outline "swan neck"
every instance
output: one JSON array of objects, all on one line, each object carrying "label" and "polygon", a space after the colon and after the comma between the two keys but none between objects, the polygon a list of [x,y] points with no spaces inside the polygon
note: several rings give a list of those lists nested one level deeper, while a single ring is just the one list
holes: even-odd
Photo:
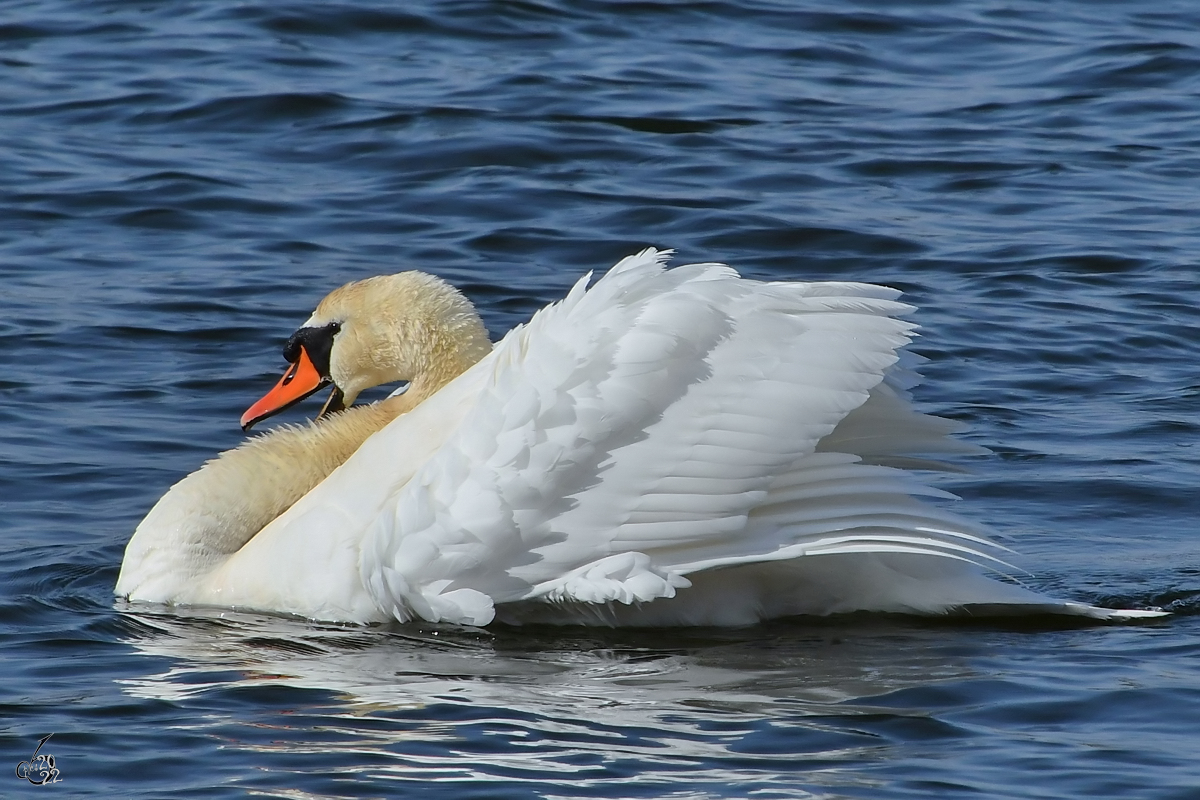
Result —
[{"label": "swan neck", "polygon": [[351,408],[309,425],[281,427],[243,442],[239,447],[225,452],[175,485],[144,518],[128,544],[116,592],[131,599],[164,602],[171,598],[186,602],[180,587],[192,586],[226,562],[260,531],[343,464],[366,439],[421,401],[407,393],[378,403]]},{"label": "swan neck", "polygon": [[409,379],[410,387],[402,396],[408,398],[410,408],[427,399],[490,353],[492,346],[481,320],[472,308],[471,318],[454,320],[454,325],[432,325],[426,329],[424,341],[412,343],[412,348],[418,352],[412,359],[415,368]]}]

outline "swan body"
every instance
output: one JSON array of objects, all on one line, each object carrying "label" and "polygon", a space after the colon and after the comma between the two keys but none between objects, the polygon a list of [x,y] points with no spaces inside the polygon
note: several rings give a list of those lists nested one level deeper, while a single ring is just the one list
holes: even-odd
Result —
[{"label": "swan body", "polygon": [[[895,290],[855,283],[764,283],[743,279],[721,264],[664,268],[668,252],[650,249],[621,261],[589,289],[586,275],[563,300],[544,309],[492,347],[473,308],[456,290],[428,275],[406,273],[349,284],[326,298],[284,351],[294,365],[274,392],[246,413],[249,423],[332,382],[332,408],[350,406],[306,426],[279,428],[217,458],[173,487],[138,526],[127,548],[116,592],[132,601],[238,607],[358,623],[418,619],[478,625],[499,621],[649,625],[737,625],[785,615],[872,611],[935,614],[964,609],[1051,612],[1107,619],[1154,615],[1159,612],[1115,611],[1051,599],[985,574],[1002,552],[979,528],[922,498],[950,496],[921,483],[910,469],[934,466],[920,458],[972,451],[948,436],[955,424],[914,411],[906,392],[917,380],[901,353],[914,331]],[[351,405],[363,388],[399,380],[410,381],[408,391],[369,406]]]}]

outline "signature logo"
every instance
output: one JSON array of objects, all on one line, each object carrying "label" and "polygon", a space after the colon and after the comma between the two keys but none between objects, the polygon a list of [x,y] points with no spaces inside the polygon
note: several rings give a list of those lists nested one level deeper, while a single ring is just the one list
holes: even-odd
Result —
[{"label": "signature logo", "polygon": [[55,765],[55,758],[49,754],[38,754],[42,747],[53,734],[42,737],[30,760],[20,762],[16,768],[16,777],[26,780],[35,785],[43,785],[60,781],[60,771]]}]

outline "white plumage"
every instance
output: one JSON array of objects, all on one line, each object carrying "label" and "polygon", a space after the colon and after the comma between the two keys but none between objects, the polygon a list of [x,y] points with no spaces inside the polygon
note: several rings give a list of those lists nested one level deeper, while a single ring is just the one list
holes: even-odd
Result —
[{"label": "white plumage", "polygon": [[[948,496],[922,484],[906,466],[929,466],[920,458],[973,450],[947,437],[954,423],[917,413],[906,397],[916,375],[897,362],[914,329],[895,290],[856,283],[760,283],[713,263],[665,269],[666,252],[649,250],[621,261],[589,289],[587,275],[565,297],[507,335],[490,353],[369,436],[334,472],[235,550],[202,564],[179,556],[180,543],[203,539],[208,533],[180,530],[212,500],[211,478],[180,483],[143,522],[130,545],[117,591],[135,600],[230,605],[356,622],[419,619],[482,625],[494,620],[639,624],[744,624],[782,615],[872,611],[939,613],[961,608],[1045,611],[1108,618],[1143,615],[1056,601],[983,574],[1001,553],[979,528],[920,498]],[[309,325],[327,323],[319,308]]]}]

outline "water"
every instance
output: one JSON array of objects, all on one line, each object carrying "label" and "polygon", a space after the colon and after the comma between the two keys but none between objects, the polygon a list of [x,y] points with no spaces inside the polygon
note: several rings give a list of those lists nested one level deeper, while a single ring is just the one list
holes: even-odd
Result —
[{"label": "water", "polygon": [[[138,3],[125,0],[10,0],[0,11],[0,392],[0,550],[0,767],[13,770],[48,732],[66,796],[566,798],[1191,798],[1200,796],[1200,562],[1197,545],[1198,432],[1200,9],[1188,2],[670,3],[666,2]],[[941,484],[963,496],[960,510],[1010,536],[1035,588],[1109,606],[1161,605],[1177,613],[1160,624],[1091,628],[1040,621],[966,625],[897,618],[794,620],[737,631],[469,630],[424,625],[354,628],[232,613],[115,608],[111,593],[125,540],[168,485],[240,438],[237,416],[278,377],[280,344],[330,287],[370,274],[420,266],[464,287],[496,336],[563,292],[579,276],[649,244],[678,248],[681,261],[721,259],[758,278],[870,280],[902,287],[921,310],[922,408],[969,422],[969,438],[995,451]]]}]

